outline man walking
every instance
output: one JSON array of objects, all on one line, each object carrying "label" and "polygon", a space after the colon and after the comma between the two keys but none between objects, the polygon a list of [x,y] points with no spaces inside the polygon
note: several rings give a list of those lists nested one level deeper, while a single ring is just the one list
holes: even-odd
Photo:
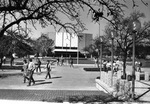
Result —
[{"label": "man walking", "polygon": [[73,64],[73,59],[74,58],[70,57],[70,67],[74,67]]},{"label": "man walking", "polygon": [[36,64],[37,62],[36,71],[37,73],[39,69],[39,73],[41,73],[41,62],[39,58],[37,56],[36,62],[37,60]]},{"label": "man walking", "polygon": [[51,64],[49,60],[48,60],[46,65],[46,69],[47,71],[45,79],[47,79],[48,76],[50,80],[51,78],[50,72],[51,70]]},{"label": "man walking", "polygon": [[35,82],[33,78],[34,71],[35,69],[35,65],[32,61],[32,59],[29,59],[29,63],[28,67],[29,73],[29,82],[28,86],[32,85],[31,84],[32,81],[34,86]]}]

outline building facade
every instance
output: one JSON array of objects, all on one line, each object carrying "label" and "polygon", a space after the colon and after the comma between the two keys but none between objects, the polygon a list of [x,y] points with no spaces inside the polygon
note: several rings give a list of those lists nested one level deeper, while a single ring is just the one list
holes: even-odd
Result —
[{"label": "building facade", "polygon": [[77,57],[78,54],[79,56],[80,57],[84,57],[85,53],[83,50],[83,48],[89,46],[91,44],[92,44],[93,35],[92,34],[84,33],[79,33],[78,35],[76,34],[71,34],[64,32],[58,32],[54,33],[49,33],[49,38],[53,39],[55,42],[54,50],[53,51],[56,57],[62,57],[60,56],[67,57]]}]

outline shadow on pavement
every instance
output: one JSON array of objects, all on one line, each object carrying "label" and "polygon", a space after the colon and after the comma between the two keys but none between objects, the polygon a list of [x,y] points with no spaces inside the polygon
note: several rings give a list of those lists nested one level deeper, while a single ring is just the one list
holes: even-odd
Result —
[{"label": "shadow on pavement", "polygon": [[139,82],[149,86],[149,87],[137,87],[135,88],[143,89],[147,89],[147,91],[146,91],[140,95],[135,98],[135,100],[137,100],[149,92],[150,92],[150,88],[150,84],[144,83],[146,82],[138,81]]},{"label": "shadow on pavement", "polygon": [[140,95],[136,98],[134,99],[136,100],[143,96],[147,93],[150,92],[150,88],[148,88],[148,90],[144,92],[144,93]]},{"label": "shadow on pavement", "polygon": [[59,77],[53,77],[50,79],[62,78],[62,76],[57,76]]},{"label": "shadow on pavement", "polygon": [[40,83],[35,83],[34,86],[44,84],[49,84],[53,82],[42,82]]},{"label": "shadow on pavement", "polygon": [[44,80],[35,80],[35,82],[42,82],[46,80]]},{"label": "shadow on pavement", "polygon": [[2,65],[0,69],[5,70],[5,69],[10,70],[8,69],[15,70],[21,70],[22,68],[22,66],[10,66],[6,65],[5,67],[3,64],[3,67]]}]

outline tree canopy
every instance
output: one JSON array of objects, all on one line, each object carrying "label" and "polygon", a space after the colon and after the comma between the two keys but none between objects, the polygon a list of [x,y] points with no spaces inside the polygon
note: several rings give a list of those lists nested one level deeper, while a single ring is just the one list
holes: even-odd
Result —
[{"label": "tree canopy", "polygon": [[52,51],[54,47],[54,40],[50,39],[45,35],[47,34],[42,34],[41,37],[38,38],[35,42],[34,46],[36,50],[36,53],[39,53],[43,56],[52,54]]},{"label": "tree canopy", "polygon": [[[89,11],[87,15],[91,15],[94,20],[98,20],[99,18],[100,17],[105,19],[112,23],[112,21],[107,18],[107,17],[111,15],[115,17],[119,16],[117,15],[123,13],[122,7],[126,7],[125,2],[125,0],[120,1],[116,0],[0,0],[0,18],[1,22],[0,29],[1,27],[0,33],[0,37],[2,37],[6,31],[7,30],[11,27],[13,26],[12,30],[13,29],[17,29],[15,30],[23,33],[20,33],[26,35],[30,32],[29,25],[33,25],[36,28],[35,24],[37,23],[41,24],[42,27],[45,27],[49,25],[53,25],[55,28],[60,25],[60,28],[64,28],[67,31],[73,30],[75,32],[82,31],[86,28],[85,27],[83,23],[80,19],[81,14],[85,9]],[[66,21],[64,23],[64,19],[63,17],[65,17],[65,19],[69,19],[68,20],[67,24]],[[132,0],[134,5],[136,0]]]},{"label": "tree canopy", "polygon": [[[111,39],[111,32],[115,33],[114,34],[115,47],[117,50],[117,55],[123,56],[123,63],[124,73],[126,73],[125,71],[126,65],[126,61],[128,56],[131,55],[133,43],[133,39],[132,37],[134,33],[133,33],[133,29],[132,24],[134,20],[139,20],[144,17],[146,16],[144,14],[139,12],[140,11],[133,11],[135,12],[131,13],[129,17],[122,17],[116,18],[116,20],[114,21],[116,21],[115,25],[113,25],[109,24],[108,27],[107,26],[105,33],[106,31],[106,36],[108,40]],[[149,32],[150,28],[150,22],[146,22],[148,23],[144,23],[141,28],[137,31],[135,37],[135,41],[136,45],[140,46],[141,42],[142,43],[149,38],[150,38],[148,30]],[[148,41],[147,45],[149,43]],[[140,54],[137,52],[136,52],[136,53]]]}]

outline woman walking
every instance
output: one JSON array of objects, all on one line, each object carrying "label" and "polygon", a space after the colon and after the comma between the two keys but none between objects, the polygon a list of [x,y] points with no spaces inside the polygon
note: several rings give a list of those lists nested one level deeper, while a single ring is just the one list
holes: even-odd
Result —
[{"label": "woman walking", "polygon": [[28,75],[28,65],[27,60],[23,60],[24,65],[23,66],[23,73],[24,83],[26,83],[26,79],[29,80]]}]

